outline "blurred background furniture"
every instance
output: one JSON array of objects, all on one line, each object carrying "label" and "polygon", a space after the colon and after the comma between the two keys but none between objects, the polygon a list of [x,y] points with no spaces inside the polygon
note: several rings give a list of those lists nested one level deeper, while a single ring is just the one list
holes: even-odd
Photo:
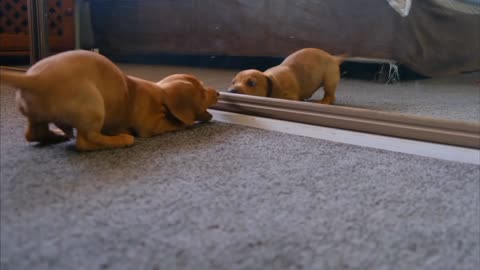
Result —
[{"label": "blurred background furniture", "polygon": [[[425,76],[436,76],[480,69],[480,36],[478,32],[480,17],[475,8],[480,6],[473,0],[424,0],[420,1],[380,0],[325,0],[321,1],[305,0],[290,1],[286,0],[265,1],[249,0],[232,0],[228,1],[206,0],[202,1],[188,0],[177,1],[135,0],[91,0],[92,23],[96,44],[105,55],[128,57],[137,55],[150,56],[161,54],[213,55],[240,56],[268,56],[283,57],[302,47],[318,47],[335,54],[345,53],[351,56],[370,58],[391,59]],[[471,11],[451,7],[445,2],[471,6]],[[394,7],[409,2],[408,13]]]},{"label": "blurred background furniture", "polygon": [[[28,56],[30,51],[30,41],[29,34],[30,30],[28,16],[28,5],[27,0],[0,0],[0,56]],[[75,0],[47,0],[48,23],[48,39],[50,51],[52,53],[73,49],[75,46],[75,23],[74,10]]]}]

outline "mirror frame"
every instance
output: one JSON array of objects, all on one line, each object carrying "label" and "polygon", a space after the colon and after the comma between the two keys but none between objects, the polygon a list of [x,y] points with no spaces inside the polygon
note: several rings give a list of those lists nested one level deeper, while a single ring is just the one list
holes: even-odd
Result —
[{"label": "mirror frame", "polygon": [[251,115],[322,126],[370,133],[417,140],[480,149],[480,124],[475,123],[438,119],[402,114],[339,106],[286,100],[220,92],[219,102],[211,109]]}]

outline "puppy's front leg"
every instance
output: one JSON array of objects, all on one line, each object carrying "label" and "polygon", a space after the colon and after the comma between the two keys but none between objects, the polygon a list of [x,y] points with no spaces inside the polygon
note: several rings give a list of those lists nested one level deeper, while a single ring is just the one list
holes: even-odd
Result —
[{"label": "puppy's front leg", "polygon": [[146,138],[161,134],[167,132],[174,131],[185,128],[186,126],[184,123],[178,122],[169,121],[165,116],[166,115],[161,115],[156,117],[149,120],[151,122],[147,126],[140,128],[136,130],[138,134],[139,137]]},{"label": "puppy's front leg", "polygon": [[324,96],[322,100],[319,102],[322,104],[332,105],[335,101],[335,95],[336,89],[340,79],[339,76],[337,77],[328,78],[328,80],[324,82],[324,87],[323,85],[324,91]]},{"label": "puppy's front leg", "polygon": [[197,116],[197,120],[201,122],[206,122],[210,121],[213,117],[208,111],[205,111],[203,112],[198,115]]},{"label": "puppy's front leg", "polygon": [[79,130],[77,135],[76,146],[77,150],[82,151],[89,151],[105,149],[118,148],[130,146],[134,143],[134,137],[130,135],[126,134],[121,134],[113,136],[107,136],[95,131],[90,131],[84,132]]}]

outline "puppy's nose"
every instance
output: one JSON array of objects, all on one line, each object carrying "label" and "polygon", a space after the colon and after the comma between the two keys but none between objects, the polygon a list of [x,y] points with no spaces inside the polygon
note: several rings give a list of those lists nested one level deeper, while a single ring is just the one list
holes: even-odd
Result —
[{"label": "puppy's nose", "polygon": [[240,93],[238,89],[232,88],[234,89],[229,89],[228,92],[231,93]]},{"label": "puppy's nose", "polygon": [[220,96],[219,92],[216,92],[217,97]]}]

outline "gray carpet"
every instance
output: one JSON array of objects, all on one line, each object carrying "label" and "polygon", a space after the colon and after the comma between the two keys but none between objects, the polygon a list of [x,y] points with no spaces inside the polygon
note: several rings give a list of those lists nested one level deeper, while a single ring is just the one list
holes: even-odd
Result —
[{"label": "gray carpet", "polygon": [[24,120],[14,109],[12,91],[1,90],[0,168],[1,234],[0,265],[2,270],[109,269],[442,269],[476,269],[480,263],[480,167],[476,166],[341,144],[215,122],[149,139],[138,140],[136,145],[128,149],[81,154],[74,152],[71,143],[39,148],[23,141]]}]

